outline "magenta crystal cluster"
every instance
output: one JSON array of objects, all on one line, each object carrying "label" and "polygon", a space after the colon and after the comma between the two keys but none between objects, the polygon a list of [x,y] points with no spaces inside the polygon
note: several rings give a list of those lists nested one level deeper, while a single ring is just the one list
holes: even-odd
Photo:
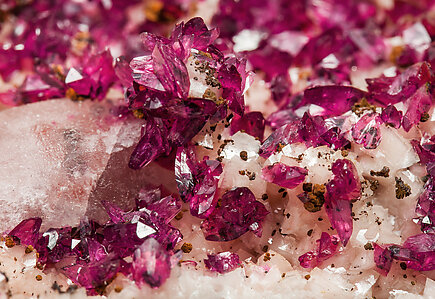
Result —
[{"label": "magenta crystal cluster", "polygon": [[[214,44],[219,34],[217,29],[208,29],[201,18],[194,18],[185,23],[180,23],[173,31],[170,38],[163,38],[150,33],[143,33],[141,36],[145,55],[134,58],[130,64],[133,75],[132,85],[128,88],[127,93],[130,109],[142,112],[145,123],[143,136],[133,153],[130,162],[130,167],[135,169],[143,167],[158,157],[164,155],[168,155],[173,148],[185,145],[202,129],[208,120],[215,122],[226,117],[228,108],[240,116],[244,114],[244,100],[243,93],[247,80],[246,61],[232,56],[225,56]],[[198,97],[191,97],[191,81],[198,77],[190,78],[188,69],[195,67],[198,72],[205,75],[206,92]],[[124,65],[119,68],[129,68]]]},{"label": "magenta crystal cluster", "polygon": [[223,194],[219,205],[208,218],[203,221],[201,226],[204,232],[206,240],[213,241],[231,241],[241,236],[247,232],[251,231],[258,236],[261,236],[262,230],[262,223],[264,219],[269,213],[265,207],[261,202],[257,201],[252,191],[245,187],[240,187],[228,191],[224,194]]},{"label": "magenta crystal cluster", "polygon": [[[141,190],[137,203],[136,209],[126,212],[107,202],[102,203],[110,218],[108,222],[102,225],[88,219],[83,219],[78,227],[51,228],[43,232],[39,232],[42,221],[38,218],[31,218],[23,221],[7,234],[18,244],[31,245],[38,253],[38,265],[43,266],[48,266],[62,261],[67,264],[62,268],[63,273],[75,283],[87,289],[89,295],[93,295],[103,292],[105,287],[114,278],[117,273],[121,273],[133,279],[139,287],[146,284],[152,287],[159,287],[170,275],[173,259],[178,259],[174,250],[175,246],[183,237],[180,231],[169,224],[169,223],[181,209],[181,203],[174,196],[161,197],[159,189]],[[132,262],[127,262],[123,259],[130,256],[134,257]]]},{"label": "magenta crystal cluster", "polygon": [[[272,203],[262,204],[248,187],[221,186],[225,163],[205,155],[192,140],[204,128],[213,131],[221,123],[230,136],[242,131],[261,141],[259,162],[281,152],[286,145],[299,143],[305,149],[326,146],[333,151],[341,150],[344,158],[347,150],[356,147],[373,154],[390,130],[414,138],[411,143],[426,171],[424,190],[418,196],[414,217],[423,232],[410,237],[401,245],[374,245],[374,260],[378,271],[386,276],[396,259],[415,271],[435,270],[435,135],[420,134],[419,130],[429,119],[435,96],[435,27],[429,11],[435,6],[431,1],[396,1],[392,8],[382,7],[375,1],[291,0],[219,0],[211,20],[212,30],[198,17],[172,25],[189,15],[197,4],[194,0],[125,1],[121,0],[99,1],[50,0],[46,1],[7,1],[0,4],[0,23],[2,43],[0,50],[0,81],[18,87],[0,91],[0,103],[11,106],[64,97],[74,100],[103,100],[109,95],[119,108],[115,112],[120,119],[127,114],[134,115],[142,125],[140,139],[131,154],[128,166],[133,169],[143,168],[152,163],[174,171],[178,195],[169,195],[159,189],[144,188],[138,194],[134,209],[125,211],[105,199],[101,202],[110,220],[102,225],[85,217],[77,227],[51,228],[41,231],[42,220],[38,217],[24,220],[7,234],[9,242],[33,247],[38,252],[38,266],[50,267],[61,262],[64,275],[93,295],[98,294],[120,273],[134,280],[137,286],[160,287],[167,279],[182,253],[174,249],[184,236],[170,222],[187,210],[199,221],[206,241],[230,242],[252,231],[259,238]],[[353,232],[352,203],[362,198],[360,176],[350,159],[337,159],[331,165],[332,177],[320,187],[322,196],[305,189],[298,197],[305,203],[309,202],[308,194],[320,197],[317,212],[323,205],[336,236],[323,231],[316,248],[298,257],[302,268],[315,268],[338,252],[339,241],[345,248]],[[297,191],[308,175],[307,169],[278,162],[262,167],[260,180]],[[270,109],[264,113],[245,107],[244,94],[253,81],[251,68],[256,72],[259,80],[271,94]],[[241,266],[239,255],[225,251],[210,255],[203,261],[207,269],[223,274]],[[374,70],[386,65],[391,66],[376,78],[366,79],[367,91],[354,87],[356,74]]]},{"label": "magenta crystal cluster", "polygon": [[[108,47],[120,49],[125,56],[130,58],[138,52],[137,44],[132,42],[140,32],[147,30],[162,34],[166,32],[166,23],[179,18],[187,13],[186,4],[190,1],[162,1],[157,11],[148,5],[136,0],[87,3],[69,0],[45,1],[35,3],[31,1],[8,1],[0,7],[1,23],[5,22],[5,27],[11,26],[18,30],[5,31],[6,37],[2,42],[3,46],[0,50],[0,74],[4,81],[9,81],[17,70],[30,73],[16,90],[0,93],[0,102],[9,105],[17,105],[54,98],[69,97],[73,99],[103,99],[111,86],[118,85],[113,66],[113,59]],[[128,11],[134,8],[143,10],[148,16],[140,22],[131,22]]]}]

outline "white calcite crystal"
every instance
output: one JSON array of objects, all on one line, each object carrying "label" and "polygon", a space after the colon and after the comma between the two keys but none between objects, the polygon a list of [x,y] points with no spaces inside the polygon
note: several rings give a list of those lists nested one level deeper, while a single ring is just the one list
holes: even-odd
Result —
[{"label": "white calcite crystal", "polygon": [[4,110],[0,114],[0,211],[0,231],[11,229],[21,221],[30,217],[41,217],[43,221],[43,228],[77,225],[85,215],[98,220],[105,220],[107,216],[100,203],[102,199],[113,202],[125,209],[134,205],[134,199],[141,188],[151,185],[161,185],[171,186],[174,179],[173,174],[154,164],[139,171],[129,169],[127,163],[131,153],[140,136],[141,123],[136,119],[121,121],[110,111],[111,105],[88,101],[77,103],[67,99],[41,102]]}]

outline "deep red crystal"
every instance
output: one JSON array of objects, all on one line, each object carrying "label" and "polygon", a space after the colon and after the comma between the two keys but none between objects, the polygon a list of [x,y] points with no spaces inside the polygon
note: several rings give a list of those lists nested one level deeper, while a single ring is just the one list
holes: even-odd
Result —
[{"label": "deep red crystal", "polygon": [[220,204],[207,219],[205,219],[201,225],[206,239],[210,241],[230,241],[239,237],[249,231],[253,231],[256,235],[261,236],[262,230],[262,223],[267,214],[269,213],[263,204],[257,201],[252,191],[245,187],[239,187],[226,192],[220,200]]}]

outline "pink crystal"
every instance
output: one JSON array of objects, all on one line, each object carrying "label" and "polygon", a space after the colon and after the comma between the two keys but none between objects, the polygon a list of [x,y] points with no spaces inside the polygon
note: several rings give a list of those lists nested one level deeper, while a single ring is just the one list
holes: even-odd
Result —
[{"label": "pink crystal", "polygon": [[219,177],[223,170],[220,162],[209,160],[206,157],[202,162],[198,162],[192,147],[188,147],[184,148],[179,148],[177,151],[175,167],[176,180],[180,195],[184,201],[190,201],[190,211],[192,215],[201,218],[206,218],[212,213],[215,208],[218,193],[217,193]]},{"label": "pink crystal", "polygon": [[104,200],[103,199],[102,204],[108,215],[111,221],[116,224],[119,223],[123,222],[125,221],[124,217],[125,213],[124,211],[114,204],[111,203]]},{"label": "pink crystal", "polygon": [[275,112],[270,115],[269,116],[266,121],[267,123],[271,128],[275,130],[281,127],[298,119],[298,118],[293,110],[294,109],[283,109]]},{"label": "pink crystal", "polygon": [[358,173],[354,164],[350,160],[344,159],[337,159],[333,164],[331,168],[332,172],[334,175],[333,179],[326,185],[327,189],[329,195],[337,199],[342,199],[346,200],[351,201],[361,198],[361,185],[359,179]]},{"label": "pink crystal", "polygon": [[166,127],[163,123],[161,119],[155,118],[148,118],[144,131],[140,140],[132,154],[129,162],[129,166],[133,169],[139,169],[146,166],[158,157],[163,154],[169,151],[169,146],[168,142],[166,138],[167,134]]},{"label": "pink crystal", "polygon": [[177,146],[182,146],[186,144],[202,129],[210,117],[214,115],[217,111],[217,105],[212,101],[204,99],[188,99],[181,104],[183,105],[177,105],[169,109],[170,116],[169,132],[167,137],[171,144]]},{"label": "pink crystal", "polygon": [[43,233],[34,246],[39,255],[38,262],[45,264],[52,264],[58,262],[71,253],[72,248],[71,227],[66,226],[66,227],[56,229],[52,228]]},{"label": "pink crystal", "polygon": [[84,264],[77,264],[69,266],[63,268],[63,273],[76,284],[87,289],[88,295],[96,295],[99,293],[95,290],[104,290],[104,289],[114,277],[120,268],[121,264],[120,260],[116,258],[111,254],[103,259],[95,262],[83,265]]},{"label": "pink crystal", "polygon": [[387,77],[383,76],[373,79],[366,79],[368,86],[369,95],[368,100],[377,102],[384,106],[408,100],[417,90],[433,80],[433,72],[430,65],[426,62],[422,62],[414,65],[408,68],[403,72],[394,77]]},{"label": "pink crystal", "polygon": [[204,220],[201,226],[203,230],[206,240],[213,241],[230,241],[239,237],[249,231],[253,231],[257,236],[261,236],[262,228],[262,223],[267,214],[269,213],[263,204],[257,201],[252,191],[245,187],[239,187],[226,192],[222,197],[219,205],[208,218]]},{"label": "pink crystal", "polygon": [[185,64],[183,62],[177,55],[173,49],[172,46],[161,43],[157,43],[152,53],[152,60],[153,72],[162,85],[165,90],[180,98],[187,98],[190,85],[189,78]]},{"label": "pink crystal", "polygon": [[219,180],[218,177],[214,176],[210,173],[206,173],[199,183],[195,186],[193,191],[193,195],[190,200],[190,210],[192,215],[201,218],[207,218],[213,211],[218,200],[217,195],[218,184]]},{"label": "pink crystal", "polygon": [[277,151],[281,150],[285,145],[300,141],[300,138],[298,133],[299,125],[299,121],[293,121],[275,130],[269,137],[265,139],[260,148],[260,152],[259,152],[262,157],[266,158],[273,154]]},{"label": "pink crystal", "polygon": [[338,149],[343,147],[349,144],[349,142],[344,136],[341,132],[340,128],[336,127],[327,128],[326,123],[322,116],[311,116],[307,111],[303,116],[298,131],[300,139],[304,142],[307,147],[315,147],[323,145],[327,145],[334,149]]},{"label": "pink crystal", "polygon": [[432,96],[429,92],[426,86],[422,86],[405,102],[408,107],[406,112],[403,117],[402,124],[404,130],[408,132],[411,128],[413,126],[418,124],[423,114],[424,113],[428,112],[432,104],[433,100]]},{"label": "pink crystal", "polygon": [[[170,195],[163,198],[160,197],[160,193],[158,196],[147,196],[150,192],[142,189],[139,194],[139,198],[137,202],[139,204],[138,209],[146,208],[154,213],[156,213],[158,217],[162,218],[167,224],[180,212],[181,208],[181,204],[180,199],[174,196]],[[150,191],[154,194],[155,189]]]},{"label": "pink crystal", "polygon": [[387,275],[391,267],[391,264],[393,259],[406,262],[408,268],[420,271],[430,271],[435,269],[435,234],[429,233],[422,233],[409,237],[402,246],[394,245],[389,246],[384,249],[376,244],[374,244],[375,246],[374,258],[378,271],[384,275]]},{"label": "pink crystal", "polygon": [[376,265],[376,270],[380,273],[385,276],[387,276],[388,272],[390,271],[393,259],[393,256],[391,251],[389,247],[385,248],[385,249],[375,243],[373,243],[374,251],[374,261]]},{"label": "pink crystal", "polygon": [[188,195],[193,192],[193,188],[195,187],[194,179],[199,175],[200,171],[198,162],[193,147],[178,147],[177,151],[175,163],[175,171],[176,181],[179,193],[181,197],[184,201],[188,201]]},{"label": "pink crystal", "polygon": [[351,204],[348,200],[338,199],[329,196],[328,192],[325,197],[325,208],[332,227],[336,230],[342,242],[343,246],[346,246],[352,234],[353,226],[353,220],[351,214]]},{"label": "pink crystal", "polygon": [[20,222],[12,231],[10,231],[8,235],[11,236],[18,238],[20,240],[20,244],[26,245],[30,245],[35,246],[38,236],[42,221],[41,218],[30,218]]},{"label": "pink crystal", "polygon": [[320,239],[316,240],[317,248],[315,252],[310,251],[302,255],[298,259],[302,267],[307,268],[313,268],[320,265],[324,261],[336,254],[337,248],[339,240],[337,236],[330,236],[327,232],[322,232]]},{"label": "pink crystal", "polygon": [[241,264],[239,257],[237,254],[229,252],[221,252],[219,253],[210,255],[210,254],[207,255],[207,259],[204,259],[204,263],[207,269],[212,271],[217,272],[222,274],[230,272],[238,268]]},{"label": "pink crystal", "polygon": [[352,162],[350,160],[340,159],[333,163],[332,170],[334,177],[326,186],[327,191],[325,197],[325,208],[332,227],[336,230],[340,239],[345,247],[352,234],[353,226],[351,211],[351,201],[354,200],[359,199],[361,195],[361,187],[356,169]]},{"label": "pink crystal", "polygon": [[380,117],[374,113],[369,114],[365,114],[355,125],[352,129],[352,136],[354,140],[357,144],[361,144],[367,149],[375,149],[379,144],[381,140],[381,133],[380,128],[382,121]]},{"label": "pink crystal", "polygon": [[145,283],[154,288],[158,288],[166,281],[170,274],[171,267],[169,255],[155,239],[151,238],[146,240],[134,251],[132,267],[132,275],[135,282],[141,288]]},{"label": "pink crystal", "polygon": [[267,166],[262,169],[262,178],[267,181],[278,185],[282,187],[293,189],[303,182],[305,180],[305,176],[309,173],[306,169],[294,166],[288,166],[284,164],[280,163],[275,163],[275,164]]},{"label": "pink crystal", "polygon": [[307,147],[316,147],[323,144],[323,143],[320,137],[327,130],[324,126],[323,118],[320,116],[311,116],[307,111],[303,116],[301,120],[301,124],[298,131],[301,139]]},{"label": "pink crystal", "polygon": [[315,253],[311,251],[309,251],[298,257],[298,260],[300,264],[303,268],[313,268],[317,266],[317,261],[316,257],[317,257]]},{"label": "pink crystal", "polygon": [[409,237],[400,248],[399,252],[393,252],[394,258],[398,260],[406,261],[407,267],[415,270],[422,271],[428,271],[435,270],[435,234],[429,233],[422,233]]},{"label": "pink crystal", "polygon": [[21,86],[17,89],[14,101],[16,105],[20,104],[29,103],[45,100],[53,98],[58,98],[63,97],[65,93],[61,85],[60,87],[49,83],[52,82],[47,82],[40,76],[36,74],[31,75],[27,76]]},{"label": "pink crystal", "polygon": [[272,98],[277,105],[279,106],[290,97],[290,92],[291,82],[287,76],[283,75],[279,75],[277,76],[276,76],[272,79],[270,85],[271,83],[270,89],[272,94]]},{"label": "pink crystal", "polygon": [[432,176],[426,183],[424,187],[424,191],[420,195],[417,202],[416,208],[416,212],[420,226],[422,231],[427,233],[431,232],[435,232],[435,192],[434,179]]},{"label": "pink crystal", "polygon": [[231,135],[234,135],[237,131],[242,131],[252,136],[257,138],[261,141],[263,140],[265,124],[264,118],[261,112],[251,112],[244,114],[241,118],[239,115],[235,115],[231,121]]},{"label": "pink crystal", "polygon": [[349,111],[354,104],[363,98],[367,94],[363,91],[352,87],[346,86],[320,86],[305,90],[303,100],[300,105],[313,104],[317,105],[325,109],[324,115],[331,116],[337,116]]},{"label": "pink crystal", "polygon": [[82,63],[81,79],[71,81],[66,84],[69,87],[73,88],[77,94],[86,96],[92,99],[97,99],[101,100],[105,97],[108,90],[117,79],[113,66],[113,59],[109,51],[107,50],[91,56],[84,61]]},{"label": "pink crystal", "polygon": [[319,263],[329,258],[335,254],[337,250],[339,239],[338,237],[333,235],[331,236],[327,233],[326,232],[322,232],[321,237],[320,239],[315,241],[318,243],[317,258]]},{"label": "pink crystal", "polygon": [[397,110],[393,105],[389,105],[384,109],[383,110],[381,116],[382,121],[391,126],[397,129],[400,128],[402,120],[402,112]]}]

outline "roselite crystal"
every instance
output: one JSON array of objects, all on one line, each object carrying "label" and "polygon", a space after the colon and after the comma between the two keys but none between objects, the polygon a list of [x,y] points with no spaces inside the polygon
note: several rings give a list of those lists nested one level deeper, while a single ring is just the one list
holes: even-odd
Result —
[{"label": "roselite crystal", "polygon": [[210,255],[210,254],[207,255],[207,259],[204,259],[204,263],[207,269],[222,274],[227,273],[232,271],[241,265],[241,263],[238,255],[234,253],[228,252],[222,252],[220,253],[214,254]]},{"label": "roselite crystal", "polygon": [[261,141],[263,140],[265,124],[264,118],[261,112],[250,112],[241,117],[238,115],[236,115],[232,118],[231,123],[231,135],[234,135],[237,131],[242,131],[252,136],[257,138]]},{"label": "roselite crystal", "polygon": [[429,177],[427,182],[425,183],[423,192],[419,196],[416,207],[417,220],[421,227],[422,232],[435,232],[435,188],[434,184],[435,174],[435,136],[430,137],[426,136],[419,142],[413,139],[411,142],[420,159],[420,163],[424,164]]},{"label": "roselite crystal", "polygon": [[433,99],[426,86],[422,86],[404,103],[409,107],[403,117],[402,122],[403,129],[408,132],[411,128],[413,126],[418,124],[423,114],[424,113],[428,112],[433,102]]},{"label": "roselite crystal", "polygon": [[299,126],[299,121],[295,121],[284,125],[273,132],[269,137],[265,139],[260,148],[259,152],[261,157],[267,158],[276,152],[279,152],[285,145],[300,141],[298,132]]},{"label": "roselite crystal", "polygon": [[[243,92],[251,77],[246,70],[246,61],[233,57],[226,57],[212,45],[218,36],[217,29],[208,29],[201,18],[194,18],[185,23],[181,23],[176,26],[169,39],[146,33],[142,34],[142,40],[145,50],[145,55],[134,58],[130,64],[133,74],[134,83],[129,88],[127,94],[129,105],[132,110],[142,109],[146,116],[147,129],[140,142],[133,153],[129,166],[135,169],[143,167],[163,154],[168,154],[173,147],[186,145],[204,126],[209,119],[215,117],[215,121],[225,118],[226,114],[218,115],[217,111],[224,111],[226,105],[237,114],[244,115],[244,101]],[[205,77],[206,91],[194,96],[197,87],[190,86],[190,75],[193,71]],[[224,101],[216,101],[221,94]],[[196,69],[191,61],[195,61]]]},{"label": "roselite crystal", "polygon": [[206,218],[214,211],[218,197],[218,184],[219,178],[223,170],[222,166],[219,161],[210,160],[206,156],[202,162],[198,162],[192,146],[191,147],[179,148],[177,151],[175,166],[176,182],[182,199],[190,204],[190,211],[192,215],[201,218]]},{"label": "roselite crystal", "polygon": [[98,261],[83,265],[84,264],[77,264],[63,268],[63,273],[76,284],[85,288],[86,288],[88,295],[97,295],[102,293],[105,288],[114,277],[119,270],[121,265],[121,261],[113,255],[110,255],[103,259]]},{"label": "roselite crystal", "polygon": [[[385,107],[389,104],[393,104],[406,101],[418,90],[427,83],[433,82],[434,78],[431,66],[426,62],[415,64],[405,70],[404,72],[400,73],[394,77],[387,77],[383,76],[373,79],[366,79],[368,86],[369,96],[369,100],[380,104]],[[420,109],[425,107],[418,104],[409,116],[410,120],[414,120],[414,114]],[[423,100],[423,105],[425,99],[423,90],[422,89],[416,99],[420,102]]]},{"label": "roselite crystal", "polygon": [[344,86],[320,86],[305,90],[303,100],[300,105],[301,106],[309,104],[314,104],[319,106],[324,109],[323,115],[325,115],[329,117],[333,116],[337,116],[349,111],[352,106],[361,99],[367,95],[364,91],[352,87]]},{"label": "roselite crystal", "polygon": [[[102,226],[91,220],[83,219],[78,227],[51,228],[42,233],[38,232],[42,222],[40,218],[29,218],[18,225],[8,234],[14,238],[20,238],[22,245],[32,245],[38,253],[38,262],[43,266],[51,265],[68,259],[74,261],[68,266],[63,267],[63,273],[75,283],[82,287],[86,288],[89,295],[100,294],[118,272],[132,276],[138,286],[142,287],[145,283],[155,288],[160,286],[169,276],[174,254],[173,250],[175,246],[182,238],[181,232],[167,223],[180,211],[180,204],[175,197],[169,196],[162,198],[160,190],[156,189],[145,189],[140,192],[137,208],[126,213],[118,207],[108,202],[103,202],[104,207],[109,215],[110,220]],[[133,261],[131,265],[122,259],[133,255]]]},{"label": "roselite crystal", "polygon": [[135,282],[140,288],[145,284],[147,284],[154,288],[161,286],[169,276],[171,271],[170,256],[155,239],[151,238],[146,240],[134,251],[132,267],[132,275]]},{"label": "roselite crystal", "polygon": [[429,233],[425,234],[424,233],[415,235],[408,238],[403,244],[398,252],[393,252],[395,259],[400,260],[406,261],[408,267],[420,271],[430,271],[435,269],[435,234]]},{"label": "roselite crystal", "polygon": [[420,196],[419,195],[418,201],[416,206],[416,210],[417,218],[423,232],[429,233],[430,232],[435,232],[435,192],[434,179],[432,176],[425,185],[424,190]]},{"label": "roselite crystal", "polygon": [[169,151],[169,145],[167,139],[165,138],[167,135],[167,129],[162,120],[158,118],[148,118],[144,131],[140,140],[132,154],[129,162],[129,166],[134,169],[139,169],[147,165],[161,155]]},{"label": "roselite crystal", "polygon": [[339,240],[338,236],[330,236],[327,232],[322,232],[320,239],[316,240],[317,246],[316,252],[311,251],[306,253],[302,255],[298,258],[301,266],[305,268],[313,268],[320,265],[324,261],[328,259],[336,253]]},{"label": "roselite crystal", "polygon": [[296,187],[304,181],[305,177],[309,172],[305,169],[300,167],[290,166],[280,163],[275,163],[275,164],[267,166],[262,169],[262,178],[267,181],[278,185],[287,188],[292,189]]},{"label": "roselite crystal", "polygon": [[30,218],[25,220],[24,220],[17,225],[12,231],[10,231],[8,235],[11,236],[15,237],[19,239],[21,244],[26,245],[30,245],[35,246],[36,242],[38,238],[39,229],[40,229],[42,222],[41,218]]},{"label": "roselite crystal", "polygon": [[356,200],[361,197],[361,185],[359,179],[358,173],[354,164],[350,160],[344,159],[337,159],[332,165],[331,169],[334,176],[330,182],[326,184],[328,194],[333,197],[350,201]]},{"label": "roselite crystal", "polygon": [[269,213],[263,204],[255,199],[254,195],[247,187],[239,187],[226,192],[220,200],[220,204],[207,219],[202,222],[201,227],[204,233],[206,240],[213,241],[231,241],[250,231],[254,232],[257,236],[261,236],[262,230],[262,223],[264,219]]},{"label": "roselite crystal", "polygon": [[394,105],[388,105],[382,112],[380,116],[383,122],[397,129],[399,129],[401,125],[402,119],[402,112],[397,110]]},{"label": "roselite crystal", "polygon": [[381,141],[381,133],[380,128],[382,121],[380,117],[375,113],[365,114],[356,124],[352,129],[352,136],[354,140],[357,144],[361,144],[367,149],[374,149],[378,146]]},{"label": "roselite crystal", "polygon": [[422,233],[410,237],[404,242],[402,246],[396,245],[387,246],[384,250],[380,245],[375,244],[374,260],[378,271],[384,275],[387,275],[391,267],[392,261],[393,259],[401,261],[405,261],[408,268],[420,271],[430,271],[435,269],[435,234],[429,233]]},{"label": "roselite crystal", "polygon": [[52,228],[43,233],[41,237],[38,240],[34,247],[37,251],[39,255],[38,262],[45,264],[53,264],[58,262],[62,260],[66,256],[71,254],[72,246],[71,227],[65,227],[57,229]]},{"label": "roselite crystal", "polygon": [[325,197],[325,208],[332,226],[337,232],[343,245],[346,246],[346,245],[352,234],[353,226],[353,221],[351,213],[351,201],[359,199],[361,196],[361,187],[357,171],[353,163],[349,160],[344,159],[340,159],[334,162],[331,169],[334,175],[333,179],[326,184],[327,191]]},{"label": "roselite crystal", "polygon": [[374,250],[374,261],[376,265],[376,270],[383,275],[386,276],[390,270],[392,265],[393,259],[392,253],[389,247],[385,248],[383,248],[377,244],[375,243],[373,244]]}]

